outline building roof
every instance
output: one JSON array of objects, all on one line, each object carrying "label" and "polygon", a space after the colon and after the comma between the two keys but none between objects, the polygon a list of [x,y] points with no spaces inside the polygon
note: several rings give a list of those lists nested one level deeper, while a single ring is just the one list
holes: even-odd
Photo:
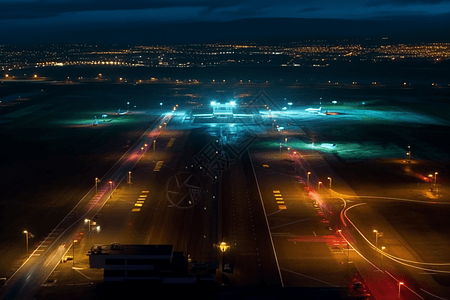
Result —
[{"label": "building roof", "polygon": [[109,245],[94,245],[88,253],[88,255],[148,255],[153,256],[158,255],[171,256],[173,251],[173,245],[123,245],[115,243]]}]

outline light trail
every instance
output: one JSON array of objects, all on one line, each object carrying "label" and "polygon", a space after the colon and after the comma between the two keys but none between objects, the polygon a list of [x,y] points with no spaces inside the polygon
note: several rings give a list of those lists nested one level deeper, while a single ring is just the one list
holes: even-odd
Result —
[{"label": "light trail", "polygon": [[445,273],[449,273],[450,275],[450,271],[444,271],[431,269],[427,269],[411,265],[402,262],[407,262],[413,264],[418,264],[434,266],[450,266],[450,263],[431,263],[415,261],[410,260],[402,258],[400,258],[385,252],[379,249],[373,245],[351,220],[349,218],[347,214],[348,210],[355,207],[365,204],[366,203],[360,203],[355,205],[354,205],[344,210],[344,215],[345,217],[366,241],[370,246],[372,248],[383,255],[403,265],[415,268],[426,271]]},{"label": "light trail", "polygon": [[433,294],[421,288],[419,289],[421,290],[427,294],[434,297],[438,299],[445,300],[449,300],[448,298],[444,298]]},{"label": "light trail", "polygon": [[[337,192],[333,190],[329,190],[329,191],[341,196],[341,197],[352,198],[371,198],[388,200],[392,200],[409,202],[425,204],[435,204],[450,205],[450,202],[439,202],[422,200],[418,200],[402,198],[389,197],[373,196],[360,196],[348,195],[340,193]],[[326,189],[328,188],[324,187],[322,187]]]},{"label": "light trail", "polygon": [[[343,235],[342,232],[338,232],[341,236],[354,251],[361,257],[370,264],[376,269],[381,272],[390,275],[397,283],[398,285],[399,280],[398,280],[391,274],[388,271],[384,271],[379,268],[364,256],[354,247],[349,242]],[[422,297],[404,284],[402,285],[422,299],[425,299]],[[364,204],[363,202],[362,204]]]},{"label": "light trail", "polygon": [[[425,299],[419,295],[419,294],[414,291],[413,290],[403,283],[402,286],[403,286],[419,297],[422,299]],[[397,279],[391,274],[386,269],[385,273],[389,275],[391,277],[396,281],[397,281],[398,284],[401,282]]]},{"label": "light trail", "polygon": [[340,217],[341,221],[345,227],[347,227],[347,223],[345,222],[344,215],[344,211],[346,210],[347,202],[345,199],[341,198],[340,199],[344,202],[344,206],[340,213]]}]

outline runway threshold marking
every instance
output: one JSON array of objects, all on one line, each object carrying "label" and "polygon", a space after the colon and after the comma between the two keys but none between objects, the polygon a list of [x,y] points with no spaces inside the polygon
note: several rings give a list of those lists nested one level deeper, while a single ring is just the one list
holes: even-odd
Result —
[{"label": "runway threshold marking", "polygon": [[162,166],[164,161],[158,161],[153,171],[157,172],[155,171],[160,171],[160,170]]},{"label": "runway threshold marking", "polygon": [[286,210],[287,208],[285,204],[284,206],[284,198],[283,200],[282,195],[280,191],[281,190],[273,190],[274,195],[275,199],[277,202],[279,209],[280,210]]},{"label": "runway threshold marking", "polygon": [[173,144],[176,138],[171,138],[168,143],[167,146],[168,148],[172,147]]}]

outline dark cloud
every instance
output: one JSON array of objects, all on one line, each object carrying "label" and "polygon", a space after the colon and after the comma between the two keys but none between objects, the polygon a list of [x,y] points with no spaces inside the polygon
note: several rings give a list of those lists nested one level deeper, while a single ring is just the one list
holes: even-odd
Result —
[{"label": "dark cloud", "polygon": [[450,0],[379,0],[373,1],[371,0],[366,3],[366,6],[371,7],[385,6],[387,5],[397,7],[403,7],[411,5],[428,5],[445,4],[449,4]]},{"label": "dark cloud", "polygon": [[0,1],[0,19],[42,18],[61,15],[65,13],[105,11],[118,11],[122,10],[126,11],[152,9],[192,7],[203,7],[209,10],[214,10],[220,8],[226,8],[237,4],[241,1],[235,0],[222,1],[212,0],[200,0],[194,1],[172,0],[130,0],[126,1],[108,0],[71,0],[67,1],[61,0],[56,0],[50,1],[46,0],[32,1]]},{"label": "dark cloud", "polygon": [[324,8],[314,7],[306,7],[308,8],[304,8],[296,11],[299,13],[303,13],[316,12],[321,10]]}]

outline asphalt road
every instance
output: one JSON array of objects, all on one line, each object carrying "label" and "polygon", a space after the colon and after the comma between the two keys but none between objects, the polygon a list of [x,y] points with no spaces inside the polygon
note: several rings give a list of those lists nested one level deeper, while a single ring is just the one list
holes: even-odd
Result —
[{"label": "asphalt road", "polygon": [[223,254],[223,264],[230,264],[234,266],[232,274],[225,272],[225,277],[222,281],[233,286],[253,286],[257,285],[278,286],[283,285],[270,234],[267,226],[265,213],[261,201],[248,154],[246,152],[225,174],[223,178],[223,204],[222,215],[223,241],[231,246]]},{"label": "asphalt road", "polygon": [[[332,236],[336,230],[330,231],[327,227],[332,226],[328,220],[332,220],[332,216],[324,215],[323,211],[308,195],[303,188],[305,183],[297,174],[290,156],[286,154],[279,154],[278,150],[270,149],[252,148],[252,158],[268,218],[270,228],[282,273],[283,280],[286,286],[295,287],[345,287],[347,278],[346,254],[340,250],[335,250],[323,240],[319,240],[323,236]],[[300,240],[294,241],[299,237],[315,237],[317,241]]]}]

